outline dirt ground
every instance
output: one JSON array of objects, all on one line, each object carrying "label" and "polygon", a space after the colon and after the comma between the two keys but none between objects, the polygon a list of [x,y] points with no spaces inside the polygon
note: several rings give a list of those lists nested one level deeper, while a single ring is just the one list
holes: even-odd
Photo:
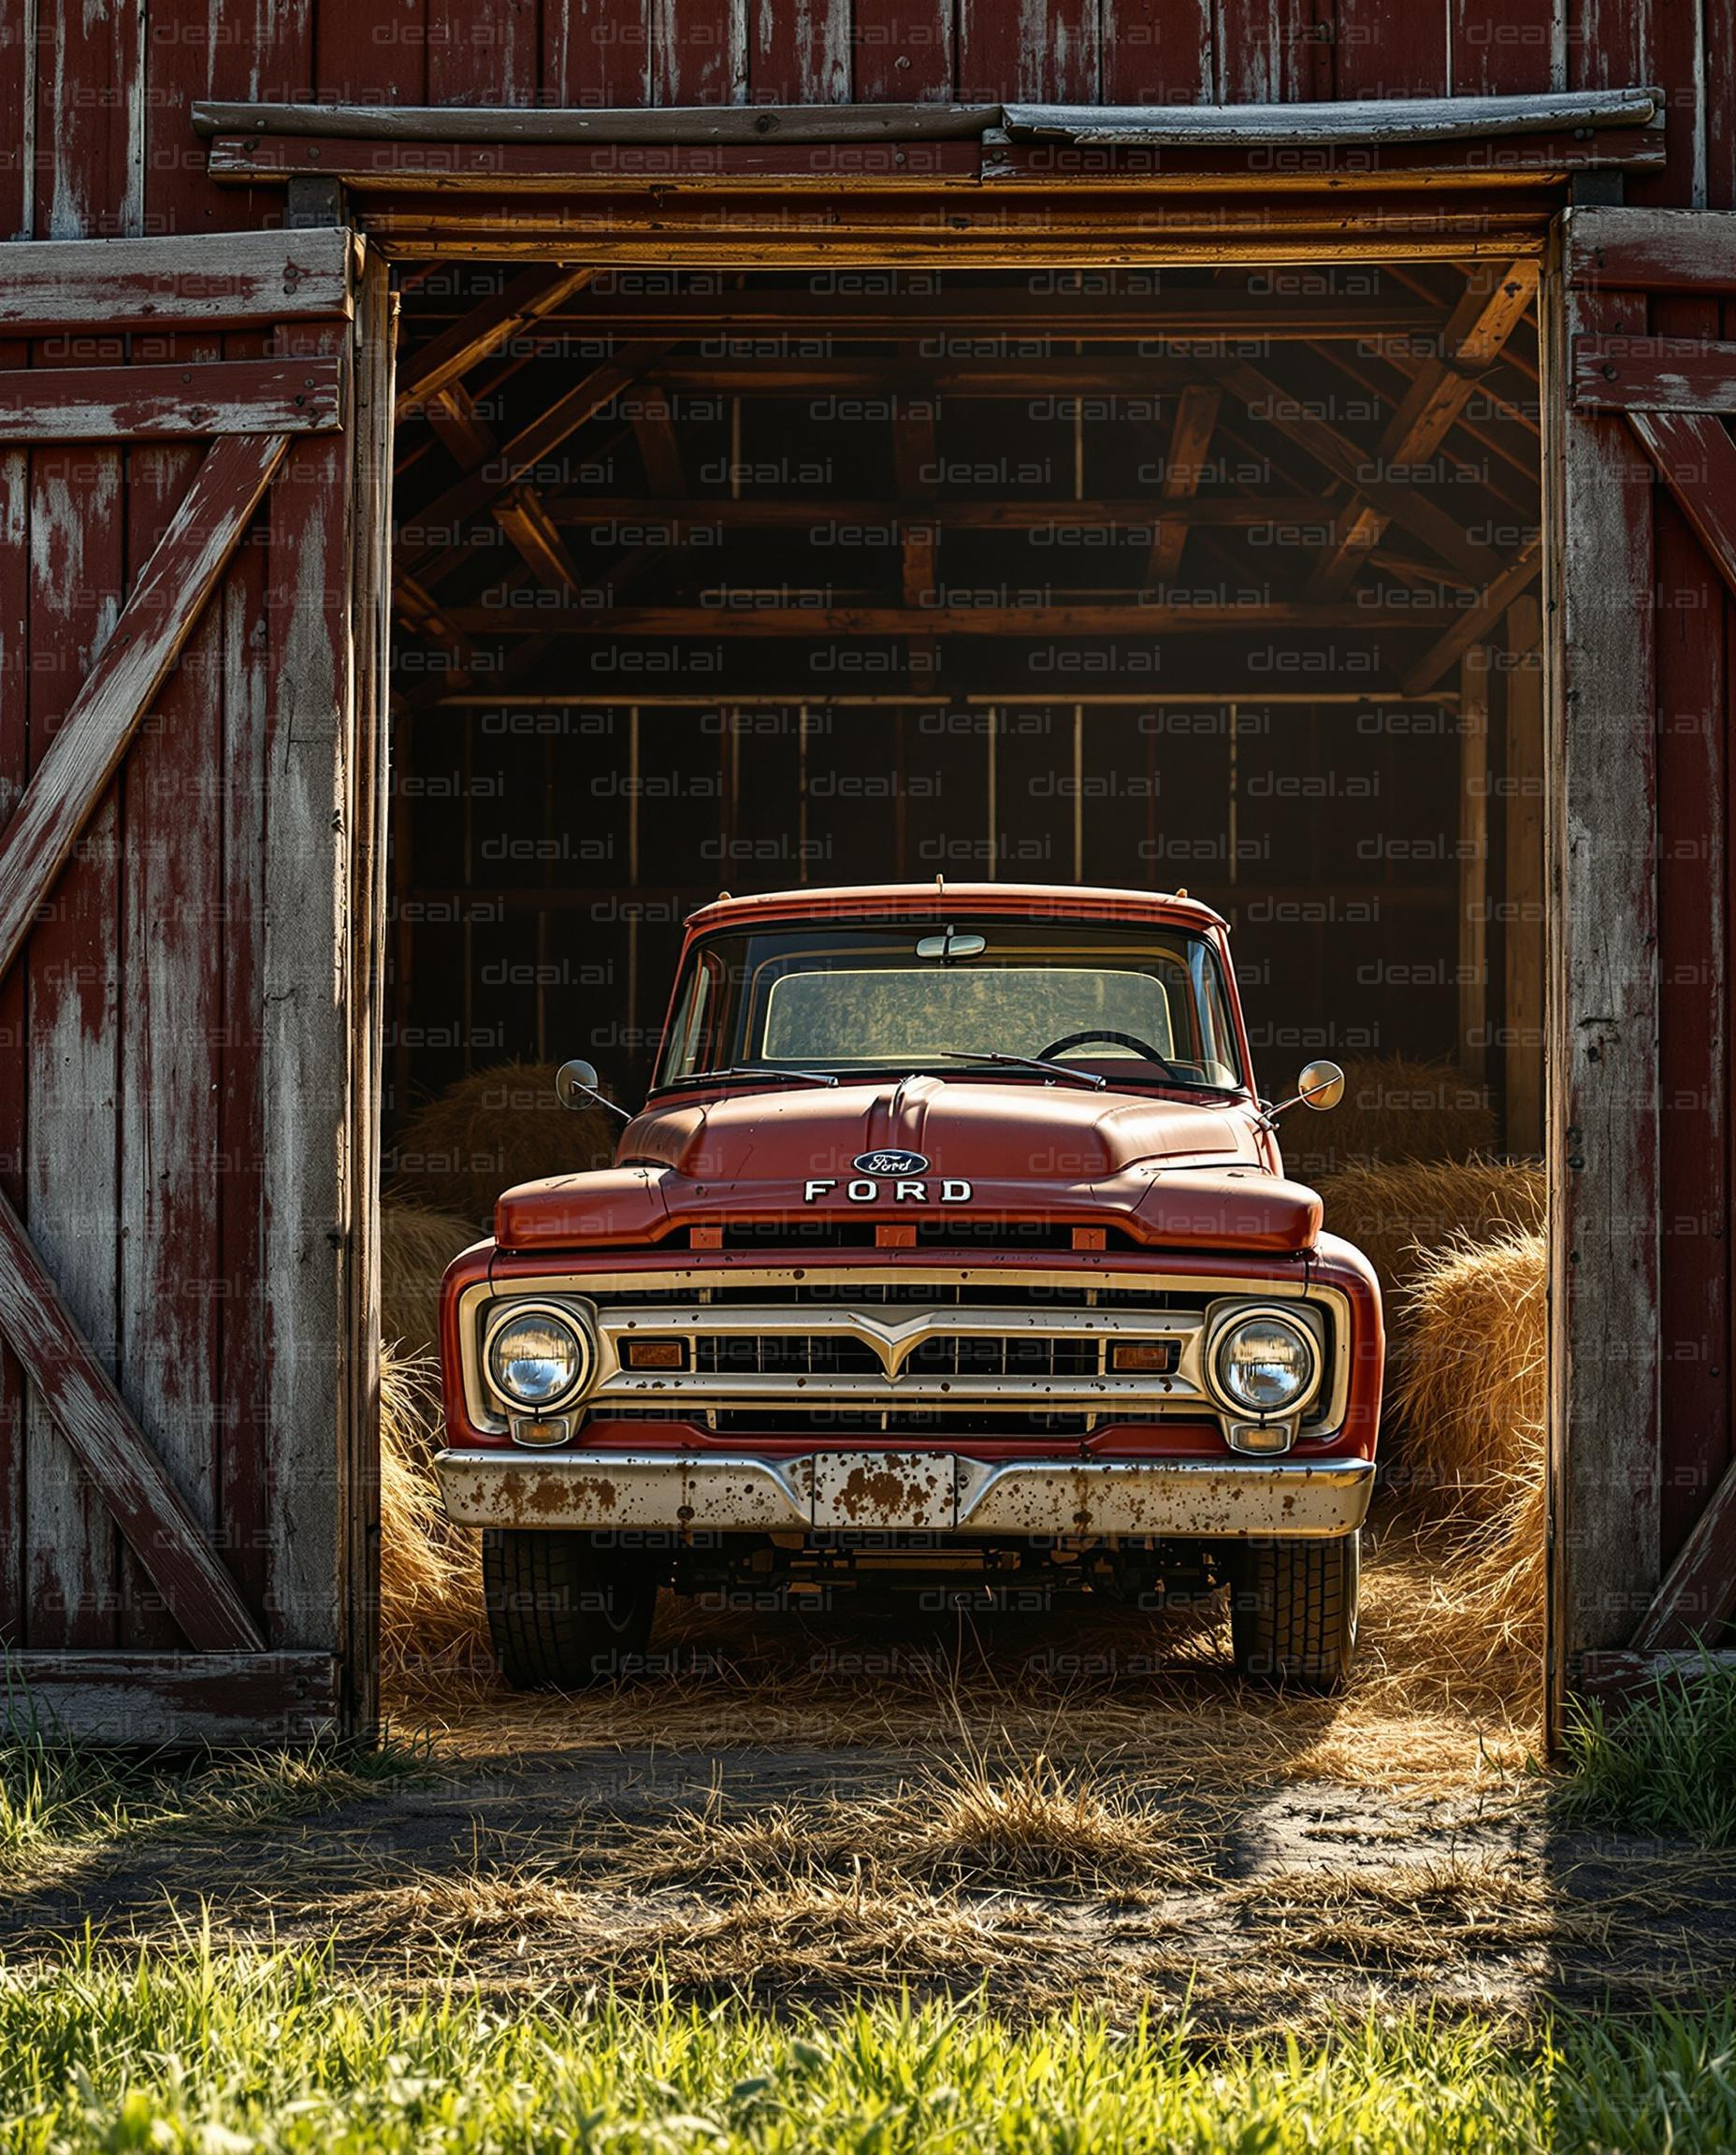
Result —
[{"label": "dirt ground", "polygon": [[667,1983],[682,1994],[817,2002],[861,1990],[977,1991],[1016,2011],[1087,1998],[1235,2031],[1307,2026],[1338,2007],[1418,2002],[1526,2022],[1549,2000],[1641,2004],[1736,1983],[1736,1863],[1687,1847],[1613,1841],[1562,1829],[1536,1758],[1535,1673],[1524,1656],[1425,1656],[1430,1581],[1415,1552],[1398,1549],[1373,1567],[1360,1676],[1340,1699],[1279,1699],[1235,1685],[1209,1618],[866,1615],[848,1607],[798,1620],[738,1610],[673,1617],[659,1661],[639,1682],[584,1699],[514,1699],[480,1672],[427,1671],[392,1701],[397,1732],[424,1740],[409,1772],[234,1831],[119,1835],[15,1879],[0,1912],[0,1946],[11,1961],[54,1952],[88,1922],[115,1943],[183,1938],[205,1922],[224,1945],[331,1939],[342,1965],[398,1987],[456,1975],[499,1996]]}]

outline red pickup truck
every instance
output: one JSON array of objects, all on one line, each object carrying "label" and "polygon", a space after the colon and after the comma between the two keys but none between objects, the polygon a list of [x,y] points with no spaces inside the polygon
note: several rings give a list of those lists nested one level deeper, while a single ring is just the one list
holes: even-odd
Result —
[{"label": "red pickup truck", "polygon": [[[1366,1258],[1323,1230],[1319,1196],[1283,1176],[1271,1107],[1256,1095],[1223,919],[1185,894],[935,882],[722,898],[691,917],[648,1102],[624,1121],[615,1165],[511,1188],[498,1201],[494,1235],[449,1268],[441,1303],[447,1441],[438,1464],[450,1517],[483,1531],[485,1588],[498,1654],[514,1685],[569,1688],[620,1673],[644,1654],[658,1590],[753,1593],[795,1604],[847,1582],[994,1600],[1072,1588],[1148,1605],[1230,1587],[1235,1662],[1243,1675],[1328,1688],[1342,1680],[1355,1649],[1359,1532],[1371,1496],[1384,1349],[1379,1290]],[[1343,1073],[1314,1063],[1291,1105],[1336,1105]],[[593,1068],[568,1063],[563,1097],[600,1099]]]}]

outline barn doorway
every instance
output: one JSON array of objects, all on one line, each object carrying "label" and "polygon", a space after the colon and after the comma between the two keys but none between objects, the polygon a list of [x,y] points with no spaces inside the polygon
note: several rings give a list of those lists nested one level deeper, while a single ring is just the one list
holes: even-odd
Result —
[{"label": "barn doorway", "polygon": [[[629,1106],[643,1099],[684,916],[719,891],[944,877],[1189,889],[1230,920],[1262,1092],[1278,1098],[1312,1053],[1351,1070],[1349,1110],[1287,1127],[1291,1172],[1325,1186],[1328,1225],[1370,1251],[1397,1308],[1400,1381],[1421,1395],[1392,1418],[1391,1628],[1376,1649],[1399,1672],[1450,1611],[1477,1652],[1536,1657],[1542,1597],[1541,1230],[1546,953],[1536,261],[1513,258],[1108,271],[540,270],[448,260],[402,266],[385,1101],[387,1338],[427,1345],[426,1304],[455,1221],[474,1229],[499,1186],[574,1163],[548,1091],[553,1063],[583,1054]],[[1468,1409],[1451,1343],[1497,1308],[1512,1321]],[[449,372],[491,311],[511,332]]]}]

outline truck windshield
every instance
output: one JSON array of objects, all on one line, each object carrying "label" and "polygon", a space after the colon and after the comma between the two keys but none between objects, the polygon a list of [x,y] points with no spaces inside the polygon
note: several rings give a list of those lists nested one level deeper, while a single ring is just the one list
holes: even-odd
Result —
[{"label": "truck windshield", "polygon": [[1121,1081],[1238,1089],[1245,1078],[1216,954],[1205,937],[1176,929],[1039,925],[1002,917],[717,934],[695,946],[681,981],[655,1082],[662,1088],[709,1073],[783,1067],[849,1078],[929,1072],[958,1078],[970,1069],[960,1058],[995,1053],[1060,1061]]}]

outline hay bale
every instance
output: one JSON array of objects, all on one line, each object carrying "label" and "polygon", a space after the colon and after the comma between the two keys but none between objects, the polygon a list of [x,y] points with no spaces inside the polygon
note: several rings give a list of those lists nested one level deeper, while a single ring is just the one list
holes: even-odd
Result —
[{"label": "hay bale", "polygon": [[431,1462],[440,1441],[441,1415],[438,1367],[430,1357],[398,1354],[387,1348],[381,1355],[381,1653],[385,1667],[399,1674],[435,1658],[451,1663],[486,1657],[489,1653],[477,1538],[454,1528],[446,1519]]},{"label": "hay bale", "polygon": [[1338,1108],[1318,1116],[1300,1106],[1286,1116],[1281,1141],[1288,1171],[1305,1180],[1401,1160],[1461,1160],[1491,1150],[1497,1141],[1497,1121],[1488,1088],[1469,1079],[1451,1064],[1388,1056],[1347,1063],[1345,1096]]},{"label": "hay bale", "polygon": [[1398,1301],[1406,1348],[1395,1387],[1395,1404],[1405,1426],[1404,1483],[1436,1513],[1488,1521],[1515,1511],[1542,1482],[1545,1412],[1547,1248],[1541,1232],[1522,1232],[1487,1242],[1458,1242],[1425,1257]]},{"label": "hay bale", "polygon": [[389,1196],[381,1205],[381,1336],[383,1343],[404,1356],[428,1355],[437,1352],[439,1287],[442,1274],[453,1258],[477,1238],[475,1228],[456,1214],[438,1211]]},{"label": "hay bale", "polygon": [[555,1092],[556,1064],[514,1062],[475,1071],[421,1107],[408,1121],[394,1149],[391,1193],[437,1211],[454,1213],[486,1229],[500,1192],[520,1182],[608,1165],[612,1161],[619,1120],[596,1107],[573,1110],[562,1107]]},{"label": "hay bale", "polygon": [[1465,1161],[1411,1160],[1387,1165],[1349,1167],[1318,1181],[1326,1229],[1353,1242],[1368,1256],[1378,1275],[1395,1332],[1402,1327],[1404,1290],[1428,1265],[1432,1252],[1470,1241],[1484,1242],[1543,1232],[1547,1181],[1541,1164],[1477,1157]]}]

